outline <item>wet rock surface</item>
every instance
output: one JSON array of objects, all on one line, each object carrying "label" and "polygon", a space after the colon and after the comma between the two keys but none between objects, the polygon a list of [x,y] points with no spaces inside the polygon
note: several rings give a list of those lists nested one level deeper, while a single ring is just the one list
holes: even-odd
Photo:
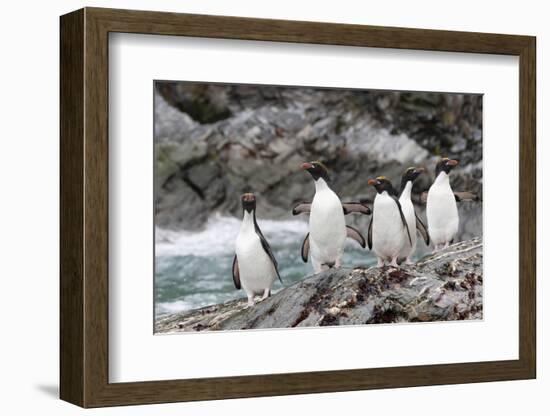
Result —
[{"label": "wet rock surface", "polygon": [[[461,160],[460,166],[450,175],[453,189],[473,191],[482,196],[481,95],[413,93],[319,89],[197,84],[164,82],[155,84],[155,224],[161,228],[199,230],[213,212],[240,216],[239,194],[251,191],[258,195],[258,212],[262,218],[275,219],[288,218],[293,205],[314,195],[310,177],[298,169],[303,161],[322,160],[330,170],[332,178],[331,186],[342,199],[372,201],[375,190],[366,185],[368,178],[384,174],[392,179],[397,186],[403,170],[410,165],[426,167],[431,174],[422,175],[416,182],[413,190],[415,198],[431,184],[434,165],[440,156],[456,157]],[[466,239],[480,233],[480,203],[471,202],[461,214],[462,223],[466,226],[470,211],[478,223],[469,226],[477,231],[473,234],[461,227],[459,238]]]},{"label": "wet rock surface", "polygon": [[412,265],[404,265],[398,269],[389,267],[379,267],[329,270],[306,278],[302,281],[280,291],[269,298],[249,308],[244,298],[187,312],[166,316],[156,321],[155,333],[166,333],[271,328],[282,328],[408,322],[446,321],[472,319],[482,319],[483,270],[482,265],[483,246],[481,238],[476,238],[455,244],[444,250],[424,257]]}]

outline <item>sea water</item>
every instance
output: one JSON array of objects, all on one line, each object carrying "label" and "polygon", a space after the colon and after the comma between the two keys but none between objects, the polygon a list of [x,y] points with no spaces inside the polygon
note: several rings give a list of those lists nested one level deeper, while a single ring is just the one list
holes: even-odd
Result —
[{"label": "sea water", "polygon": [[[235,251],[235,243],[241,223],[239,218],[217,215],[213,215],[201,232],[173,231],[156,228],[155,233],[155,314],[157,318],[167,314],[191,310],[240,298],[246,296],[242,290],[235,289],[232,277],[232,264]],[[298,219],[279,221],[258,219],[258,224],[270,245],[279,264],[279,271],[283,282],[275,281],[272,294],[313,274],[311,262],[303,263],[300,252],[302,243],[308,231],[307,220]],[[370,266],[376,263],[374,256],[366,249],[361,248],[357,242],[347,239],[343,261],[343,267]],[[367,230],[362,230],[365,237]]]}]

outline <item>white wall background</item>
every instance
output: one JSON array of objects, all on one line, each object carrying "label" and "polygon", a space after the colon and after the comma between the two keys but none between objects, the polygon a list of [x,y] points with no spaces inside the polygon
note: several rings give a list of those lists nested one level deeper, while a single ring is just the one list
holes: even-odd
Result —
[{"label": "white wall background", "polygon": [[541,214],[549,208],[549,192],[543,193],[543,180],[549,180],[550,170],[543,165],[550,152],[550,145],[544,142],[545,103],[550,101],[546,62],[550,55],[550,30],[545,2],[532,0],[514,1],[480,1],[463,0],[459,2],[413,1],[358,2],[352,0],[301,2],[295,0],[261,1],[234,0],[223,2],[212,0],[160,0],[82,1],[54,0],[47,2],[20,1],[2,3],[0,21],[2,58],[0,62],[0,184],[2,191],[0,203],[0,332],[0,409],[2,414],[25,414],[34,411],[43,414],[68,415],[84,411],[58,400],[58,133],[59,43],[58,16],[83,6],[96,6],[303,20],[536,35],[538,59],[538,205],[538,300],[539,360],[537,380],[330,394],[326,394],[133,407],[86,411],[90,414],[196,415],[261,413],[265,415],[312,413],[323,415],[337,415],[350,412],[418,415],[511,414],[544,414],[550,407],[547,395],[550,388],[550,363],[545,354],[549,333],[545,318],[545,301],[550,301],[549,285],[544,283],[544,272],[550,261],[543,258],[544,244],[550,237],[550,224]]}]

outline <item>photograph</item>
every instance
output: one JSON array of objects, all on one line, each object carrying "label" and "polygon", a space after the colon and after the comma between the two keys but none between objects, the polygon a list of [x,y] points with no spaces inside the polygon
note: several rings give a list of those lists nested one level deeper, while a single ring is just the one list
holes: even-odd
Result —
[{"label": "photograph", "polygon": [[355,89],[306,86],[234,84],[188,81],[154,80],[153,89],[154,203],[154,334],[169,334],[223,331],[478,320],[483,320],[483,95],[478,93]]},{"label": "photograph", "polygon": [[[530,20],[521,6],[494,19],[494,8],[476,8],[477,19],[458,19],[433,7],[387,7],[387,12],[336,7],[331,12],[294,3],[291,12],[240,7],[209,9],[141,7],[135,10],[96,6],[42,13],[42,35],[59,26],[48,49],[34,32],[27,37],[41,48],[19,47],[29,67],[47,51],[59,57],[49,72],[54,81],[33,83],[42,98],[53,92],[57,102],[31,114],[23,82],[8,83],[20,98],[4,100],[24,115],[6,125],[35,127],[59,136],[55,147],[41,134],[32,134],[37,160],[20,170],[30,152],[7,152],[11,175],[10,208],[37,211],[20,221],[5,215],[15,234],[11,244],[24,250],[6,281],[28,283],[32,274],[40,294],[21,310],[21,296],[7,296],[24,340],[33,346],[41,329],[54,336],[35,366],[15,364],[10,379],[24,378],[34,384],[14,397],[13,406],[26,403],[31,389],[71,412],[84,408],[136,409],[187,406],[199,411],[230,399],[240,414],[244,403],[262,403],[249,413],[281,413],[276,398],[294,396],[314,400],[302,409],[329,409],[326,414],[340,414],[345,394],[361,401],[368,395],[369,410],[388,411],[387,389],[392,391],[392,411],[410,414],[435,397],[440,401],[429,409],[464,411],[447,405],[460,396],[490,412],[515,406],[503,389],[519,390],[533,404],[547,387],[540,383],[540,296],[541,224],[537,220],[541,191],[540,112],[537,119],[541,56],[543,13]],[[57,185],[30,188],[43,161],[51,164],[50,175]],[[45,312],[52,325],[22,325],[36,320],[25,310]],[[27,229],[47,243],[31,253]],[[53,196],[50,209],[43,209],[41,192]],[[42,369],[38,377],[28,377],[25,368]],[[333,407],[317,404],[322,395],[333,402]],[[40,229],[56,226],[57,239]],[[49,262],[56,281],[45,278]],[[40,212],[56,216],[50,222]]]}]

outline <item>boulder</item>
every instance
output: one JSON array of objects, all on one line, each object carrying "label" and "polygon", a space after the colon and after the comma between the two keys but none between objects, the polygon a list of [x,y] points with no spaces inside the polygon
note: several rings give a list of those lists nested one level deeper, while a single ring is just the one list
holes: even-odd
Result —
[{"label": "boulder", "polygon": [[169,333],[226,330],[374,324],[379,323],[418,322],[482,319],[483,309],[483,246],[481,237],[457,243],[444,250],[426,256],[413,265],[403,265],[398,268],[389,267],[379,268],[332,269],[306,278],[302,281],[281,290],[272,296],[248,308],[245,297],[221,304],[162,317],[155,324],[155,333]]}]

